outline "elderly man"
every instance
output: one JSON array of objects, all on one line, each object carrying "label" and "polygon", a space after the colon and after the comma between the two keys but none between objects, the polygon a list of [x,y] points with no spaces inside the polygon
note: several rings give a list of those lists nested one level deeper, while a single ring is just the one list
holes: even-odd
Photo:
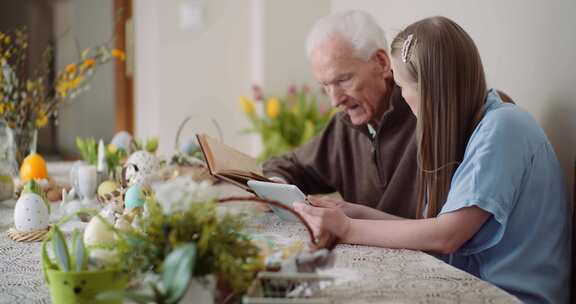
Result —
[{"label": "elderly man", "polygon": [[[349,11],[324,17],[317,22],[309,34],[307,44],[308,55],[315,77],[329,95],[332,105],[342,109],[329,123],[323,132],[309,143],[290,153],[267,161],[264,165],[264,173],[268,176],[276,176],[296,185],[306,193],[313,194],[339,192],[344,200],[358,203],[406,218],[414,218],[416,202],[416,178],[417,166],[415,136],[416,120],[402,96],[401,91],[394,83],[384,33],[369,14],[357,11]],[[356,218],[368,218],[362,205],[348,203],[340,206],[348,216]]]}]

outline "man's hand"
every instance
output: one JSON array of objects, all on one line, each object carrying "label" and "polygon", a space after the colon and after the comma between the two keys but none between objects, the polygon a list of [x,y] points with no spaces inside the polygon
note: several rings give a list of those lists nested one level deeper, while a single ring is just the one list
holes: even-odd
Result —
[{"label": "man's hand", "polygon": [[307,196],[307,200],[311,205],[315,207],[328,208],[339,209],[350,218],[354,218],[353,211],[354,204],[352,204],[343,200],[325,196],[320,197],[316,196]]}]

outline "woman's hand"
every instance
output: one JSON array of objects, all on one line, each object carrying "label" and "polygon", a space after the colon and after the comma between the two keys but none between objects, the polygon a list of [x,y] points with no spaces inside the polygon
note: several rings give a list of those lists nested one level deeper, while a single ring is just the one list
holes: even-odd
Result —
[{"label": "woman's hand", "polygon": [[312,205],[308,205],[301,202],[294,203],[294,208],[310,225],[314,233],[315,237],[320,238],[327,233],[334,235],[340,239],[345,239],[350,227],[351,219],[344,213],[343,208],[345,208],[347,203],[343,201],[327,198],[313,198],[309,197],[308,200]]}]

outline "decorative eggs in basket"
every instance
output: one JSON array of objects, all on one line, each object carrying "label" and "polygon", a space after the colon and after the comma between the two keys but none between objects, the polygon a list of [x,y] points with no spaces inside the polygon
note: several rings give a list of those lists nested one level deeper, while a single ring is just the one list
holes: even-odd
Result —
[{"label": "decorative eggs in basket", "polygon": [[151,183],[159,179],[160,162],[154,154],[142,150],[134,153],[129,157],[125,165],[126,169],[125,177],[129,186],[138,185],[144,187],[149,187]]}]

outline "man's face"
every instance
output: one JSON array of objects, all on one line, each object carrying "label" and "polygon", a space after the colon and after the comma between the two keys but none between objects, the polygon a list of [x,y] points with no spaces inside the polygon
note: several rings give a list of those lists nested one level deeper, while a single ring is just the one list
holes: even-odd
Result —
[{"label": "man's face", "polygon": [[384,50],[380,50],[367,60],[357,58],[350,43],[334,35],[314,48],[311,55],[311,65],[316,79],[324,88],[330,99],[333,106],[342,108],[349,116],[351,121],[354,125],[361,125],[370,122],[377,122],[388,107],[388,101],[383,98],[390,89],[388,80],[391,76],[389,59]]}]

